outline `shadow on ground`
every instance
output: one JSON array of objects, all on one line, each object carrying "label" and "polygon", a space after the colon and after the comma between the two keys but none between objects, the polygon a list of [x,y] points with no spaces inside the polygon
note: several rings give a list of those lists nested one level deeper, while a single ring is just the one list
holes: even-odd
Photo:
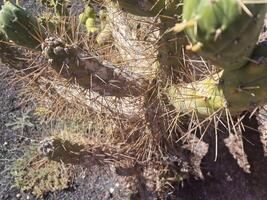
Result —
[{"label": "shadow on ground", "polygon": [[184,187],[178,187],[174,193],[175,199],[198,200],[231,200],[235,199],[250,200],[267,200],[267,159],[264,155],[263,149],[258,131],[256,131],[258,126],[255,118],[249,119],[247,116],[244,123],[247,127],[243,135],[244,149],[248,157],[248,160],[251,166],[251,173],[246,173],[238,166],[237,162],[230,153],[223,140],[229,136],[223,133],[218,134],[218,158],[216,162],[214,162],[215,154],[215,134],[211,133],[207,134],[204,140],[210,144],[209,152],[202,161],[201,166],[205,179],[204,181],[191,179],[185,183]]}]

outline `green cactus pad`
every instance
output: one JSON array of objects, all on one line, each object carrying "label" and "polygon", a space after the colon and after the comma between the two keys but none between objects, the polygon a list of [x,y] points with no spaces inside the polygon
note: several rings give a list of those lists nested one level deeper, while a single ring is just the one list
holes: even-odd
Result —
[{"label": "green cactus pad", "polygon": [[43,39],[45,34],[44,35],[44,30],[38,22],[36,18],[30,15],[27,11],[20,7],[8,1],[2,6],[2,10],[0,12],[0,31],[4,33],[7,39],[12,41],[17,44],[31,49],[36,49],[40,50],[39,46]]},{"label": "green cactus pad", "polygon": [[183,17],[184,22],[195,21],[195,26],[186,27],[186,31],[192,44],[202,44],[199,52],[200,55],[209,59],[217,65],[226,69],[236,69],[242,67],[248,60],[255,46],[262,28],[263,26],[266,10],[266,5],[260,4],[249,4],[241,6],[238,0],[219,0],[215,1],[207,0],[184,0]]}]

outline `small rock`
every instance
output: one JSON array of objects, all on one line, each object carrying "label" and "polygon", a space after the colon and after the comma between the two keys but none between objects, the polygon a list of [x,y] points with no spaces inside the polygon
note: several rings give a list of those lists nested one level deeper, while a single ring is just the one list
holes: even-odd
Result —
[{"label": "small rock", "polygon": [[8,145],[8,142],[5,141],[3,145],[6,146]]},{"label": "small rock", "polygon": [[110,188],[109,191],[111,194],[113,193],[115,189],[114,188]]},{"label": "small rock", "polygon": [[22,195],[19,193],[16,195],[17,200],[18,199],[20,199]]}]

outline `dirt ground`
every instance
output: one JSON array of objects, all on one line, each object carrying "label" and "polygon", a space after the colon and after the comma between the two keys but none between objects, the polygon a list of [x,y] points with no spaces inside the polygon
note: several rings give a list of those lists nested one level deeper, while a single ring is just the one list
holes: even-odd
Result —
[{"label": "dirt ground", "polygon": [[243,134],[244,150],[248,157],[248,160],[251,166],[250,169],[251,173],[246,173],[238,166],[237,162],[229,152],[229,150],[225,145],[223,141],[228,135],[227,133],[218,135],[218,158],[216,162],[214,161],[215,155],[215,138],[213,133],[208,134],[204,139],[210,146],[209,151],[202,161],[201,168],[205,178],[205,180],[188,180],[183,188],[177,187],[175,194],[181,199],[200,200],[230,200],[234,199],[251,200],[263,200],[267,199],[267,167],[266,169],[267,160],[264,154],[258,131],[252,129],[257,129],[257,122],[255,118],[251,119],[245,119],[245,125],[249,126]]}]

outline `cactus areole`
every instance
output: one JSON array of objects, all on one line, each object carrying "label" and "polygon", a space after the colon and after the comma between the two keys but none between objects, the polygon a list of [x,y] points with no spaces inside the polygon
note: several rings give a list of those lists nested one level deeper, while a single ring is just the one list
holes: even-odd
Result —
[{"label": "cactus areole", "polygon": [[23,46],[32,49],[40,50],[40,44],[42,41],[44,37],[44,31],[43,27],[40,26],[36,18],[34,17],[28,12],[21,7],[12,3],[8,1],[2,6],[2,10],[0,12],[0,32],[2,32],[6,37],[6,39],[11,40],[15,43],[21,46]]}]

